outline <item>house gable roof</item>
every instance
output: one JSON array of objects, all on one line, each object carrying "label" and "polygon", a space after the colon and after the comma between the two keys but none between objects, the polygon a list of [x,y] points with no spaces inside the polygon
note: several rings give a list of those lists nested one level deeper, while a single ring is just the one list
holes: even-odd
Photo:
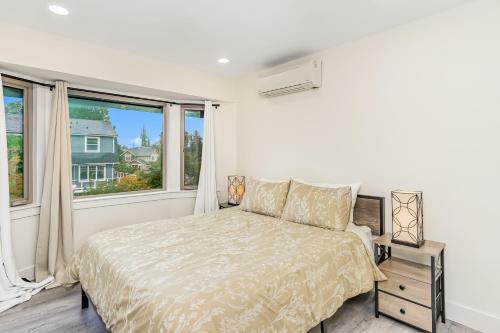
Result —
[{"label": "house gable roof", "polygon": [[157,151],[155,148],[151,147],[137,147],[133,148],[129,148],[124,151],[130,153],[138,158],[145,157],[149,157],[155,153],[157,153]]},{"label": "house gable roof", "polygon": [[72,135],[87,135],[104,136],[108,136],[112,137],[117,136],[116,130],[114,129],[112,125],[109,121],[99,120],[77,119],[70,119],[70,126]]}]

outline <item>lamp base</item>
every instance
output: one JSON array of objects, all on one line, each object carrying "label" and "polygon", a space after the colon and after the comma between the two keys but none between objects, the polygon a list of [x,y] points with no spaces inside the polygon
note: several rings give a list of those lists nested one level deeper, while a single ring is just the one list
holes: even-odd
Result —
[{"label": "lamp base", "polygon": [[425,240],[421,240],[416,243],[414,243],[403,241],[397,240],[393,238],[391,240],[392,243],[407,246],[417,248],[419,248],[424,244]]}]

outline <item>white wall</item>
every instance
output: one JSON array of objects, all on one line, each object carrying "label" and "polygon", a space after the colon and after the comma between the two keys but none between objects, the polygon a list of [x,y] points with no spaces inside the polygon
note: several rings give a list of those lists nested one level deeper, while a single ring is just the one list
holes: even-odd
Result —
[{"label": "white wall", "polygon": [[87,79],[91,81],[100,80],[110,82],[114,90],[121,85],[130,85],[138,87],[150,94],[160,95],[166,92],[209,99],[230,101],[234,99],[235,89],[231,81],[219,76],[170,63],[135,55],[121,51],[30,29],[0,22],[0,34],[2,38],[0,45],[0,65],[18,70],[19,67],[24,67],[41,76],[50,71],[50,79],[64,79],[70,81],[72,77],[77,77],[81,80]]},{"label": "white wall", "polygon": [[[362,193],[390,197],[390,190],[402,188],[424,190],[424,226],[426,238],[446,242],[446,272],[447,302],[449,318],[487,332],[500,332],[500,266],[499,259],[500,211],[496,202],[500,182],[500,2],[495,0],[473,2],[442,14],[417,21],[410,24],[314,55],[323,60],[323,87],[317,90],[269,99],[259,98],[255,91],[256,73],[242,79],[239,86],[238,107],[238,173],[248,176],[275,178],[298,177],[316,181],[350,182],[359,181],[363,182]],[[387,228],[391,231],[390,204],[387,200]]]}]

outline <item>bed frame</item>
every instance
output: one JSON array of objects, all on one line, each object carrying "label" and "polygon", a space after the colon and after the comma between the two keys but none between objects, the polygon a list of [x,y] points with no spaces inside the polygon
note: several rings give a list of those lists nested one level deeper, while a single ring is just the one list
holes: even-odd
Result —
[{"label": "bed frame", "polygon": [[[361,226],[368,226],[372,231],[372,235],[379,236],[383,235],[385,230],[385,198],[383,197],[363,195],[358,195],[357,198],[353,213],[354,217],[354,224]],[[85,309],[89,307],[89,299],[83,288],[81,288],[81,308]],[[324,321],[320,322],[321,333],[325,333]]]},{"label": "bed frame", "polygon": [[368,226],[372,231],[372,235],[376,236],[380,236],[384,234],[385,230],[385,198],[383,197],[363,195],[358,195],[356,200],[356,204],[354,208],[354,224],[361,226]]}]

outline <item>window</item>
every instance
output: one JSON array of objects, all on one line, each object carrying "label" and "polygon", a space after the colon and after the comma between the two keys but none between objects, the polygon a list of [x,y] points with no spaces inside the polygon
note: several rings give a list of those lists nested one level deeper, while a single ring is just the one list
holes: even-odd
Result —
[{"label": "window", "polygon": [[[79,172],[75,172],[73,178],[74,196],[103,195],[137,191],[156,190],[164,188],[163,148],[165,115],[163,111],[163,105],[138,99],[112,96],[104,94],[78,92],[69,90],[69,105],[72,151],[72,164],[79,167]],[[152,156],[160,156],[156,159],[149,158]]]},{"label": "window", "polygon": [[89,179],[92,180],[96,180],[96,168],[98,167],[94,166],[90,166],[88,167],[89,169]]},{"label": "window", "polygon": [[182,165],[183,173],[181,181],[182,187],[184,189],[196,189],[198,185],[201,162],[203,137],[203,124],[204,112],[203,107],[197,106],[185,107],[182,110],[183,128],[182,145],[183,149],[182,160]]},{"label": "window", "polygon": [[100,137],[86,137],[85,150],[87,152],[99,152],[100,150]]},{"label": "window", "polygon": [[96,179],[102,180],[105,179],[105,166],[100,166],[102,165],[98,166],[97,167],[97,175]]},{"label": "window", "polygon": [[31,163],[31,150],[30,137],[32,100],[32,85],[21,81],[8,78],[2,78],[3,84],[3,101],[5,109],[7,140],[9,188],[11,206],[15,206],[30,203],[32,200],[31,174],[32,174],[30,167]]},{"label": "window", "polygon": [[[88,174],[88,166],[79,166],[80,172],[80,180],[87,180],[89,179]],[[75,179],[72,180],[75,181]]]}]

